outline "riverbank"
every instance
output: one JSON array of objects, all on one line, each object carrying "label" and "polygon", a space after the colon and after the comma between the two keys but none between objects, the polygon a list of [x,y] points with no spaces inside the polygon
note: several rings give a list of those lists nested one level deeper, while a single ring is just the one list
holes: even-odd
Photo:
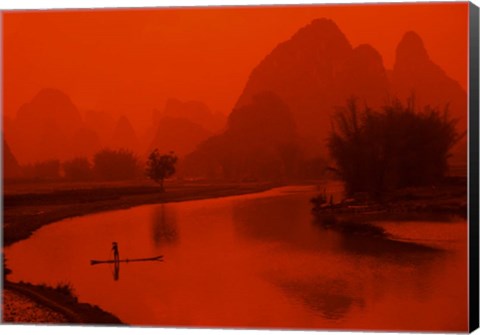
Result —
[{"label": "riverbank", "polygon": [[330,202],[328,194],[322,194],[312,199],[311,201],[313,205],[312,211],[315,216],[322,216],[326,214],[369,214],[392,213],[425,213],[448,214],[459,215],[463,217],[467,217],[467,200],[468,196],[467,189],[467,179],[462,177],[457,177],[453,178],[449,178],[440,184],[433,187],[414,187],[398,190],[385,194],[382,198],[377,200],[369,198],[364,194],[358,194],[353,196],[338,203]]},{"label": "riverbank", "polygon": [[30,237],[32,233],[44,225],[65,219],[104,211],[129,208],[138,205],[185,201],[239,195],[264,191],[276,186],[271,183],[232,183],[226,184],[187,183],[167,185],[166,192],[160,194],[158,186],[138,185],[122,185],[81,188],[66,188],[18,193],[14,192],[4,194],[4,224],[3,228],[4,246],[8,246],[14,243]]},{"label": "riverbank", "polygon": [[98,307],[85,303],[80,303],[75,296],[68,288],[68,286],[60,286],[55,288],[39,285],[34,285],[26,283],[13,283],[5,280],[3,284],[3,322],[9,323],[24,324],[28,323],[73,324],[122,325],[122,321],[113,315],[104,311]]}]

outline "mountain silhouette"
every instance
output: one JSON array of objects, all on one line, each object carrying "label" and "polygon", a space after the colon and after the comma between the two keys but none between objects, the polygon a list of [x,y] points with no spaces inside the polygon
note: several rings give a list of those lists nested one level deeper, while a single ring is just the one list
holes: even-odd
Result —
[{"label": "mountain silhouette", "polygon": [[197,145],[211,136],[212,132],[205,129],[205,128],[198,124],[185,118],[165,116],[158,121],[158,125],[153,139],[148,149],[149,152],[156,148],[165,153],[173,151],[179,156],[181,157],[193,151]]},{"label": "mountain silhouette", "polygon": [[330,129],[331,122],[330,118],[336,107],[344,105],[346,99],[352,96],[356,96],[370,105],[376,105],[386,100],[388,88],[387,77],[380,55],[371,46],[363,45],[353,49],[346,37],[332,20],[326,19],[317,19],[298,31],[287,41],[280,44],[253,70],[235,107],[240,107],[251,101],[252,96],[264,91],[272,91],[289,106],[301,136],[318,142],[319,150],[323,145],[324,139]]},{"label": "mountain silhouette", "polygon": [[121,116],[118,120],[113,131],[113,134],[108,146],[113,149],[125,149],[130,150],[136,152],[139,148],[139,141],[137,136],[130,122],[126,116]]},{"label": "mountain silhouette", "polygon": [[177,99],[169,98],[166,102],[163,110],[154,110],[153,117],[153,123],[147,134],[147,151],[149,152],[155,148],[163,152],[174,151],[178,156],[183,156],[194,150],[198,144],[214,134],[220,132],[225,126],[226,118],[223,114],[212,112],[207,105],[199,101],[189,101],[183,102]]},{"label": "mountain silhouette", "polygon": [[12,131],[9,132],[9,138],[12,149],[16,154],[19,161],[23,163],[28,163],[51,159],[59,159],[70,157],[72,152],[71,143],[71,135],[81,126],[82,118],[77,108],[66,94],[59,90],[55,89],[43,89],[29,102],[23,105],[18,111],[15,118],[12,122]]},{"label": "mountain silhouette", "polygon": [[188,120],[199,125],[210,132],[215,133],[220,131],[225,125],[226,119],[224,115],[220,113],[213,113],[203,102],[195,101],[188,101],[184,102],[171,98],[167,100],[163,113],[157,115],[157,121],[164,117],[181,118]]},{"label": "mountain silhouette", "polygon": [[384,67],[381,55],[371,46],[367,44],[362,44],[352,50],[352,52],[346,61],[342,70],[339,75],[339,88],[343,93],[343,98],[354,97],[358,98],[361,102],[366,104],[371,107],[380,107],[384,105],[389,94],[389,84],[387,72]]},{"label": "mountain silhouette", "polygon": [[102,145],[106,145],[113,136],[113,132],[116,124],[114,119],[109,113],[102,111],[88,110],[85,114],[84,126],[89,129],[93,130],[97,135]]},{"label": "mountain silhouette", "polygon": [[[226,175],[223,161],[236,160],[235,153],[241,155],[236,151],[249,150],[251,154],[268,151],[265,143],[261,151],[255,146],[236,142],[265,141],[265,137],[259,135],[259,128],[264,127],[264,133],[274,124],[275,117],[271,109],[256,108],[256,96],[268,91],[285,104],[292,116],[292,123],[296,125],[297,143],[302,143],[301,149],[308,148],[310,157],[321,155],[327,155],[326,140],[331,130],[331,117],[337,108],[346,104],[347,99],[355,97],[363,104],[376,108],[386,105],[393,96],[404,101],[414,93],[419,106],[429,105],[442,108],[448,103],[454,116],[466,117],[466,93],[457,82],[448,77],[440,67],[432,62],[420,37],[414,32],[407,32],[398,46],[394,68],[390,72],[385,69],[381,55],[370,45],[364,44],[353,48],[346,37],[332,20],[323,18],[315,20],[295,33],[290,39],[279,44],[254,68],[229,118],[227,129],[223,134],[213,137],[201,144],[196,152],[189,156],[194,165],[199,163],[201,154],[205,155],[203,165],[212,160],[217,150],[217,166],[221,164],[222,175]],[[259,114],[268,115],[272,121],[268,124],[264,124],[259,121],[260,116],[253,117],[250,113],[253,109]],[[244,136],[236,138],[236,129],[241,129]],[[270,151],[274,151],[275,144],[270,142]],[[277,158],[266,155],[265,160]],[[467,124],[460,122],[459,128]],[[302,152],[297,156],[302,156],[306,152]]]},{"label": "mountain silhouette", "polygon": [[[458,82],[452,79],[436,64],[431,60],[422,40],[417,33],[410,31],[405,34],[397,47],[395,63],[391,75],[391,89],[395,96],[404,101],[413,94],[416,106],[430,106],[442,109],[447,105],[452,116],[459,119],[457,129],[461,133],[467,130],[467,95],[465,91]],[[455,154],[454,160],[466,162],[467,148],[467,140],[465,136],[453,150]]]},{"label": "mountain silhouette", "polygon": [[4,138],[3,143],[3,168],[4,178],[7,179],[13,178],[17,178],[21,176],[21,169],[7,142],[6,142]]},{"label": "mountain silhouette", "polygon": [[101,149],[102,145],[98,135],[96,131],[86,127],[81,127],[73,134],[72,139],[71,148],[72,146],[72,155],[76,157],[91,157],[97,152]]},{"label": "mountain silhouette", "polygon": [[263,92],[253,97],[250,103],[236,109],[230,114],[226,131],[219,135],[214,136],[199,145],[198,149],[185,158],[185,168],[184,173],[190,176],[208,176],[214,178],[221,178],[241,180],[246,181],[250,180],[273,179],[280,179],[289,177],[295,173],[296,158],[299,154],[295,122],[287,105],[276,95],[270,92]]},{"label": "mountain silhouette", "polygon": [[463,119],[463,124],[466,125],[466,116],[467,98],[466,93],[457,81],[452,79],[436,64],[431,60],[420,36],[414,32],[407,32],[403,37],[397,48],[395,63],[391,74],[392,90],[399,99],[406,100],[410,95],[414,94],[416,101],[419,106],[423,106],[427,105],[443,107],[448,104],[455,115]]}]

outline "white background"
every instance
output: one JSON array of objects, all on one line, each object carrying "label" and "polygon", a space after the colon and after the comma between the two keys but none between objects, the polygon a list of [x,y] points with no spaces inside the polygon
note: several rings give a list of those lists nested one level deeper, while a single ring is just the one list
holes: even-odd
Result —
[{"label": "white background", "polygon": [[[0,0],[0,9],[37,9],[60,8],[91,8],[114,7],[151,7],[174,6],[217,5],[239,5],[262,4],[292,4],[331,3],[378,3],[378,0],[337,0],[331,1],[325,0],[321,1],[309,0],[222,0],[117,0]],[[305,335],[312,334],[327,335],[347,334],[351,335],[360,333],[342,332],[284,331],[250,330],[229,330],[154,328],[127,327],[94,327],[50,326],[9,326],[1,325],[0,334],[11,335],[36,334],[45,335],[49,334],[58,335],[62,334],[75,335],[85,334],[98,335],[151,335],[155,334],[176,335],[205,335],[209,334],[216,335]],[[417,2],[410,0],[383,0],[380,2]],[[371,332],[364,332],[360,334],[370,335],[379,334]],[[472,0],[476,5],[480,7],[480,0]],[[434,2],[455,2],[451,1],[438,0]],[[475,334],[480,335],[480,331],[476,330]]]}]

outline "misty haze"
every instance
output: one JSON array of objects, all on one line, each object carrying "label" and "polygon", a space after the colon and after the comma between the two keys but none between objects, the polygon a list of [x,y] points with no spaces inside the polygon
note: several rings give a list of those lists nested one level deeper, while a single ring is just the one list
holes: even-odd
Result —
[{"label": "misty haze", "polygon": [[160,326],[417,331],[467,331],[467,35],[468,3],[440,4],[345,6],[316,6],[9,12],[3,14],[4,29],[3,200],[4,271],[3,320],[14,323],[118,324]]}]

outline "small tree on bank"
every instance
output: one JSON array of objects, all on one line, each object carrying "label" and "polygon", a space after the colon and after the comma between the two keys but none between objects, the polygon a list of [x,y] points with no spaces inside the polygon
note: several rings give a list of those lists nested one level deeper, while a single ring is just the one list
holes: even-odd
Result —
[{"label": "small tree on bank", "polygon": [[178,159],[176,155],[172,151],[168,154],[161,155],[156,148],[149,156],[147,162],[146,175],[151,179],[158,183],[160,187],[161,192],[164,192],[164,180],[170,177],[175,174],[176,170],[175,166]]}]

